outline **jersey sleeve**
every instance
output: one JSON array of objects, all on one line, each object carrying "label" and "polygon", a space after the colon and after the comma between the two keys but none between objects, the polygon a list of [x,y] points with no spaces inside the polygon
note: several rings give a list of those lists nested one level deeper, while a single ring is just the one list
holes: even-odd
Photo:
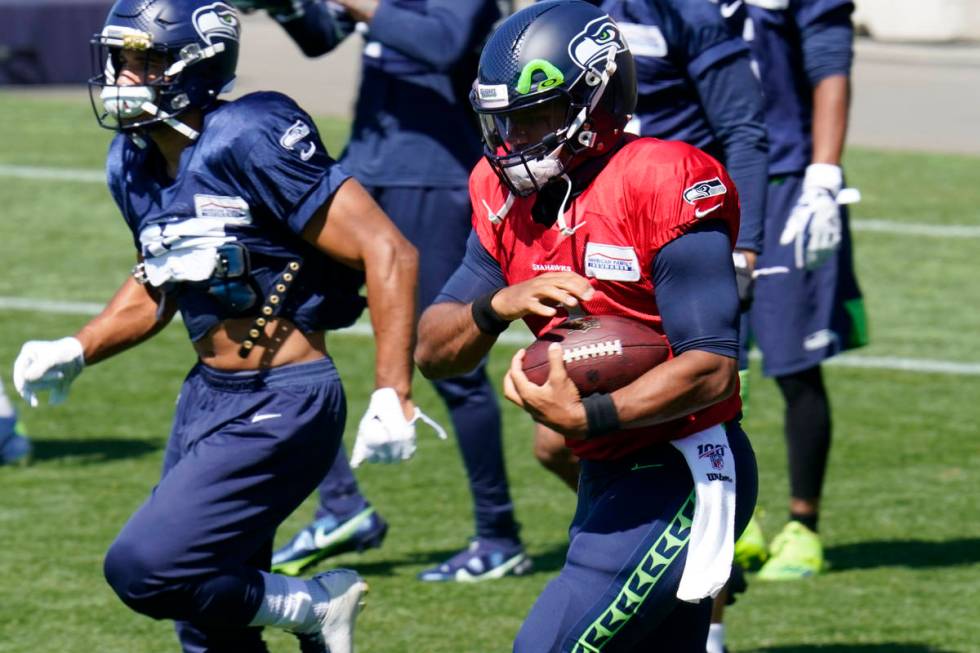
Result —
[{"label": "jersey sleeve", "polygon": [[382,43],[416,60],[425,62],[437,70],[448,70],[459,61],[490,28],[500,15],[496,2],[492,0],[427,0],[423,13],[401,5],[391,0],[381,0],[369,26],[369,37]]},{"label": "jersey sleeve", "polygon": [[317,211],[328,202],[339,188],[350,176],[327,152],[312,119],[292,101],[280,94],[262,94],[269,96],[262,102],[254,101],[239,110],[249,112],[251,125],[243,126],[250,136],[234,139],[231,153],[235,184],[253,207],[261,207],[275,219],[284,223],[299,235]]},{"label": "jersey sleeve", "polygon": [[626,166],[622,174],[631,229],[638,244],[647,254],[648,260],[669,242],[709,220],[720,220],[725,224],[732,244],[737,240],[739,225],[739,197],[733,181],[719,162],[700,150],[681,142],[660,141],[653,139],[640,139],[628,146],[630,156],[624,158],[620,164]]},{"label": "jersey sleeve", "polygon": [[127,148],[127,136],[119,134],[111,141],[106,160],[106,178],[108,189],[123,218],[129,227],[135,248],[139,252],[141,246],[135,226],[127,209],[124,185]]},{"label": "jersey sleeve", "polygon": [[695,2],[681,1],[671,3],[675,13],[675,20],[679,22],[677,32],[681,35],[687,57],[687,70],[692,79],[696,79],[707,69],[718,62],[734,55],[748,52],[748,46],[740,39],[733,36],[724,21],[716,6],[706,1]]}]

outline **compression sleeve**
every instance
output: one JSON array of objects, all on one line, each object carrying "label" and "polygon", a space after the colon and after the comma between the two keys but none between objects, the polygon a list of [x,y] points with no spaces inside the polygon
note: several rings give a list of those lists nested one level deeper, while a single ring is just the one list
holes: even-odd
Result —
[{"label": "compression sleeve", "polygon": [[666,244],[659,252],[653,263],[653,278],[657,302],[663,321],[664,329],[675,355],[691,350],[699,350],[737,358],[739,305],[729,238],[725,226],[717,221],[710,221]]},{"label": "compression sleeve", "polygon": [[499,11],[494,0],[429,0],[423,13],[399,6],[391,0],[381,0],[369,26],[369,37],[412,58],[426,63],[440,71],[448,71],[475,46],[474,40],[476,36],[482,36],[499,16]]},{"label": "compression sleeve", "polygon": [[451,302],[468,303],[481,296],[506,285],[500,265],[483,246],[475,232],[471,232],[468,238],[464,257],[460,265],[443,287],[433,303]]},{"label": "compression sleeve", "polygon": [[758,252],[762,250],[768,174],[768,142],[764,119],[764,104],[761,86],[751,69],[750,60],[747,54],[740,54],[717,61],[694,80],[709,124],[724,149],[725,165],[739,192],[741,216],[737,247]]}]

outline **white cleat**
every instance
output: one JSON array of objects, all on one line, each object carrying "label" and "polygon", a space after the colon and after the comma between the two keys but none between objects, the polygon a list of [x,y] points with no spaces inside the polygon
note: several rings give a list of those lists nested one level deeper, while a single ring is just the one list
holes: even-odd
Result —
[{"label": "white cleat", "polygon": [[369,590],[367,583],[354,570],[338,569],[316,575],[311,579],[322,587],[330,598],[326,603],[314,604],[313,608],[319,619],[319,630],[300,636],[304,651],[323,651],[323,653],[354,653],[353,638],[356,618],[366,604],[366,595]]}]

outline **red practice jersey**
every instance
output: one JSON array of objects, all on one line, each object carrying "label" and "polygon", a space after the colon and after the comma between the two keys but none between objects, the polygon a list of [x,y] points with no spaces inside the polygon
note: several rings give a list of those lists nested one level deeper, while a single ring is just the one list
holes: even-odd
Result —
[{"label": "red practice jersey", "polygon": [[[470,194],[474,209],[473,226],[483,246],[498,261],[508,285],[515,285],[547,272],[568,270],[589,278],[596,294],[582,306],[590,315],[618,315],[638,320],[664,334],[652,278],[654,259],[661,248],[705,220],[722,220],[728,228],[731,242],[735,243],[739,226],[739,206],[736,188],[721,164],[702,151],[684,143],[633,137],[613,156],[587,189],[565,207],[565,222],[574,233],[564,236],[556,223],[548,227],[533,220],[531,210],[536,197],[514,198],[512,206],[496,225],[490,219],[491,212],[501,214],[509,193],[484,159],[475,168],[470,179]],[[653,426],[624,430],[592,440],[565,440],[574,453],[584,459],[616,459],[653,444],[680,438],[734,418],[741,406],[737,392],[731,397],[686,417]],[[537,337],[568,317],[562,311],[552,319],[530,315],[524,320]]]}]

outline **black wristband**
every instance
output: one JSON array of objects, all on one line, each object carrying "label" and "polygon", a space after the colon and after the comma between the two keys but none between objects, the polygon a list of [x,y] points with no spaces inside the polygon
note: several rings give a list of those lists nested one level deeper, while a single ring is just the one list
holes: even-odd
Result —
[{"label": "black wristband", "polygon": [[619,416],[611,395],[603,393],[596,393],[585,397],[581,400],[586,410],[587,428],[587,438],[592,438],[604,435],[608,433],[620,430]]},{"label": "black wristband", "polygon": [[492,299],[502,288],[499,288],[480,297],[473,301],[471,311],[473,319],[480,331],[485,334],[495,336],[500,334],[508,328],[510,321],[501,318],[492,307],[491,303]]}]

